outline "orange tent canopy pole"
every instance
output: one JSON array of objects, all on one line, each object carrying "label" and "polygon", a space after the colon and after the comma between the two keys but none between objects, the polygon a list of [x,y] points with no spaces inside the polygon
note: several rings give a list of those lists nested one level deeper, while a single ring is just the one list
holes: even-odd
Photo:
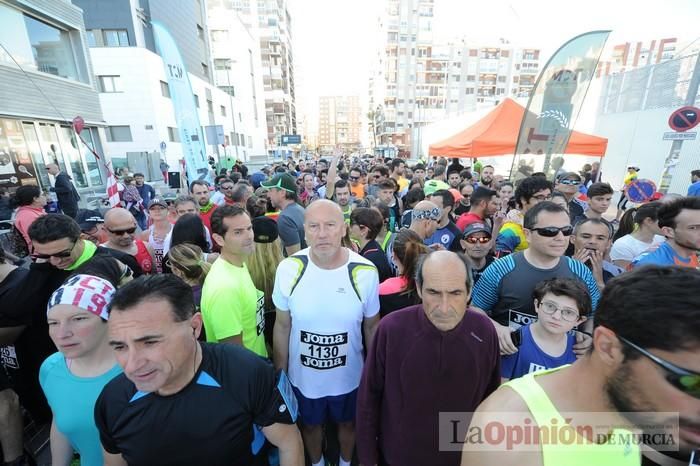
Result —
[{"label": "orange tent canopy pole", "polygon": [[[429,145],[429,155],[436,156],[475,158],[490,156],[506,156],[514,154],[521,122],[525,114],[525,108],[510,98],[506,99],[480,120],[471,126],[445,140]],[[564,153],[603,157],[607,148],[608,139],[592,135],[572,131]]]}]

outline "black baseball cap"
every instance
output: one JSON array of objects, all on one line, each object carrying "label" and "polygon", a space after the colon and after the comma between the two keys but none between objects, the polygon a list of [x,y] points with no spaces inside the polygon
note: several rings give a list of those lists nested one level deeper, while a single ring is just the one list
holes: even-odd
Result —
[{"label": "black baseball cap", "polygon": [[79,211],[76,217],[76,221],[82,231],[90,230],[99,224],[104,224],[104,219],[102,215],[99,211],[95,210],[90,210],[84,209]]},{"label": "black baseball cap", "polygon": [[270,217],[261,216],[252,219],[252,224],[254,235],[254,242],[259,243],[273,243],[278,237],[278,227],[276,221]]},{"label": "black baseball cap", "polygon": [[475,222],[470,224],[466,227],[462,236],[463,240],[467,238],[471,235],[479,232],[488,234],[489,237],[493,236],[491,230],[485,223]]}]

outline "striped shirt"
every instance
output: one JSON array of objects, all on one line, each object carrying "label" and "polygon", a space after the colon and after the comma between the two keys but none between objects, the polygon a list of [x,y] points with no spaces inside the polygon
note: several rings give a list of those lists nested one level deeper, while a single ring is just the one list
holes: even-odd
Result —
[{"label": "striped shirt", "polygon": [[473,291],[473,305],[487,312],[489,316],[502,325],[510,325],[514,330],[521,326],[532,322],[536,314],[533,301],[533,291],[539,282],[552,278],[576,278],[582,281],[588,288],[594,311],[600,298],[600,292],[591,271],[581,262],[568,257],[562,257],[556,267],[549,269],[536,268],[527,261],[522,252],[504,257],[493,262],[484,272]]}]

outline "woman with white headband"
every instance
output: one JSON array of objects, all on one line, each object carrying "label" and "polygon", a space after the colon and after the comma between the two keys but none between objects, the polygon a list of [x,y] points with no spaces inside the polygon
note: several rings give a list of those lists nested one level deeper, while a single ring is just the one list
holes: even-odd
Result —
[{"label": "woman with white headband", "polygon": [[48,357],[41,366],[39,377],[42,388],[53,413],[50,437],[52,461],[53,466],[71,464],[75,452],[79,452],[82,466],[103,465],[103,458],[99,435],[94,420],[94,406],[97,398],[106,384],[121,372],[108,342],[107,331],[108,306],[116,290],[115,286],[105,279],[90,275],[74,275],[53,293],[49,301],[47,315],[49,334],[59,352]]}]

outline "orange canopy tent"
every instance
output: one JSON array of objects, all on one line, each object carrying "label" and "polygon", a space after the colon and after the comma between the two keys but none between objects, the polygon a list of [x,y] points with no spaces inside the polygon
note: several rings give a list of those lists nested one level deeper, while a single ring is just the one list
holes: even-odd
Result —
[{"label": "orange canopy tent", "polygon": [[[510,98],[506,99],[480,120],[471,126],[449,138],[429,146],[429,155],[439,156],[474,158],[489,156],[514,155],[520,127],[525,113],[525,108]],[[608,139],[573,131],[572,132],[564,153],[603,157],[606,151]]]}]

